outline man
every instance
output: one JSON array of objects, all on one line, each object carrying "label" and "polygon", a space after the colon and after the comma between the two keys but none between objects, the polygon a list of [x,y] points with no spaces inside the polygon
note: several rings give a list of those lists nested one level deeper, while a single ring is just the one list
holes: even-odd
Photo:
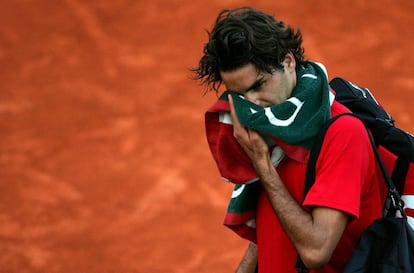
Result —
[{"label": "man", "polygon": [[[223,177],[232,182],[245,185],[259,184],[260,188],[253,205],[254,209],[254,222],[245,223],[255,231],[252,236],[240,231],[241,236],[252,241],[236,272],[251,273],[258,269],[259,273],[284,272],[296,272],[294,267],[298,254],[306,267],[315,272],[342,272],[363,230],[375,219],[381,217],[382,201],[379,179],[375,172],[375,161],[366,130],[360,121],[350,116],[341,117],[328,130],[316,167],[316,176],[314,185],[304,199],[303,193],[307,161],[314,138],[322,125],[331,117],[348,110],[333,99],[333,95],[328,85],[327,74],[322,65],[305,60],[301,33],[271,16],[253,8],[243,7],[224,11],[218,15],[198,67],[194,70],[196,79],[201,81],[208,90],[219,91],[222,84],[228,90],[206,115],[207,136],[211,150]],[[272,157],[279,148],[284,155],[276,162]],[[231,139],[223,133],[230,123],[232,132]],[[249,167],[254,172],[255,180],[249,173]],[[229,118],[222,114],[226,111],[230,112]]]}]

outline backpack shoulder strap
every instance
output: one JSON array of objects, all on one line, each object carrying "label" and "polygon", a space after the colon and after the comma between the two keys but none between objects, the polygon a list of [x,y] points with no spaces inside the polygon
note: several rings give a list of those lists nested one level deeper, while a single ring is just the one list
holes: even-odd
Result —
[{"label": "backpack shoulder strap", "polygon": [[331,125],[340,117],[346,115],[355,116],[351,113],[344,113],[334,117],[329,120],[323,125],[318,133],[312,146],[306,170],[305,181],[303,199],[304,199],[307,193],[313,185],[315,181],[316,173],[316,165],[323,143],[326,134]]}]

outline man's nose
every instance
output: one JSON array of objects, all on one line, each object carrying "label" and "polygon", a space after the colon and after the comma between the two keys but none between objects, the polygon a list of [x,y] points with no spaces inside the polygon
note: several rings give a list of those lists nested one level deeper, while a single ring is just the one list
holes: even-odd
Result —
[{"label": "man's nose", "polygon": [[249,101],[254,103],[258,105],[260,105],[260,101],[258,97],[258,96],[253,93],[249,92],[251,93],[245,94],[245,98]]}]

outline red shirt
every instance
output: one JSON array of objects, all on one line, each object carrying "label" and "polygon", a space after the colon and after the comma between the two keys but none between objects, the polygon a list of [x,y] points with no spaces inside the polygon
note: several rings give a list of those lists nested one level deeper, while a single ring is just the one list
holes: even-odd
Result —
[{"label": "red shirt", "polygon": [[[327,132],[316,166],[316,176],[315,183],[308,193],[302,205],[310,209],[315,206],[328,207],[342,211],[350,215],[352,219],[349,223],[329,263],[320,269],[311,271],[321,273],[342,272],[361,234],[373,220],[381,217],[383,200],[380,185],[385,185],[375,170],[376,164],[365,127],[359,120],[349,116],[345,116],[334,122]],[[281,226],[268,200],[266,193],[262,191],[258,202],[256,220],[256,226],[259,261],[259,273],[296,272],[294,268],[297,256],[297,252]],[[306,164],[300,163],[291,159],[284,159],[277,168],[278,173],[290,193],[298,202],[302,202]],[[343,106],[335,102],[332,107],[332,114],[334,115],[347,110]]]}]

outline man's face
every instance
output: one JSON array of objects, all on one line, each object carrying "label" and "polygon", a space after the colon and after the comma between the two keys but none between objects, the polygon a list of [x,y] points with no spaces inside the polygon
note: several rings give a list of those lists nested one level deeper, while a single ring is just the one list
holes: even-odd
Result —
[{"label": "man's face", "polygon": [[290,54],[287,54],[285,59],[282,64],[284,65],[284,71],[274,70],[273,73],[258,72],[253,64],[250,63],[234,70],[226,72],[220,72],[224,84],[227,89],[242,94],[248,100],[263,107],[279,104],[287,99],[291,96],[292,91],[296,84],[296,73],[295,69],[296,65],[294,57]]}]

